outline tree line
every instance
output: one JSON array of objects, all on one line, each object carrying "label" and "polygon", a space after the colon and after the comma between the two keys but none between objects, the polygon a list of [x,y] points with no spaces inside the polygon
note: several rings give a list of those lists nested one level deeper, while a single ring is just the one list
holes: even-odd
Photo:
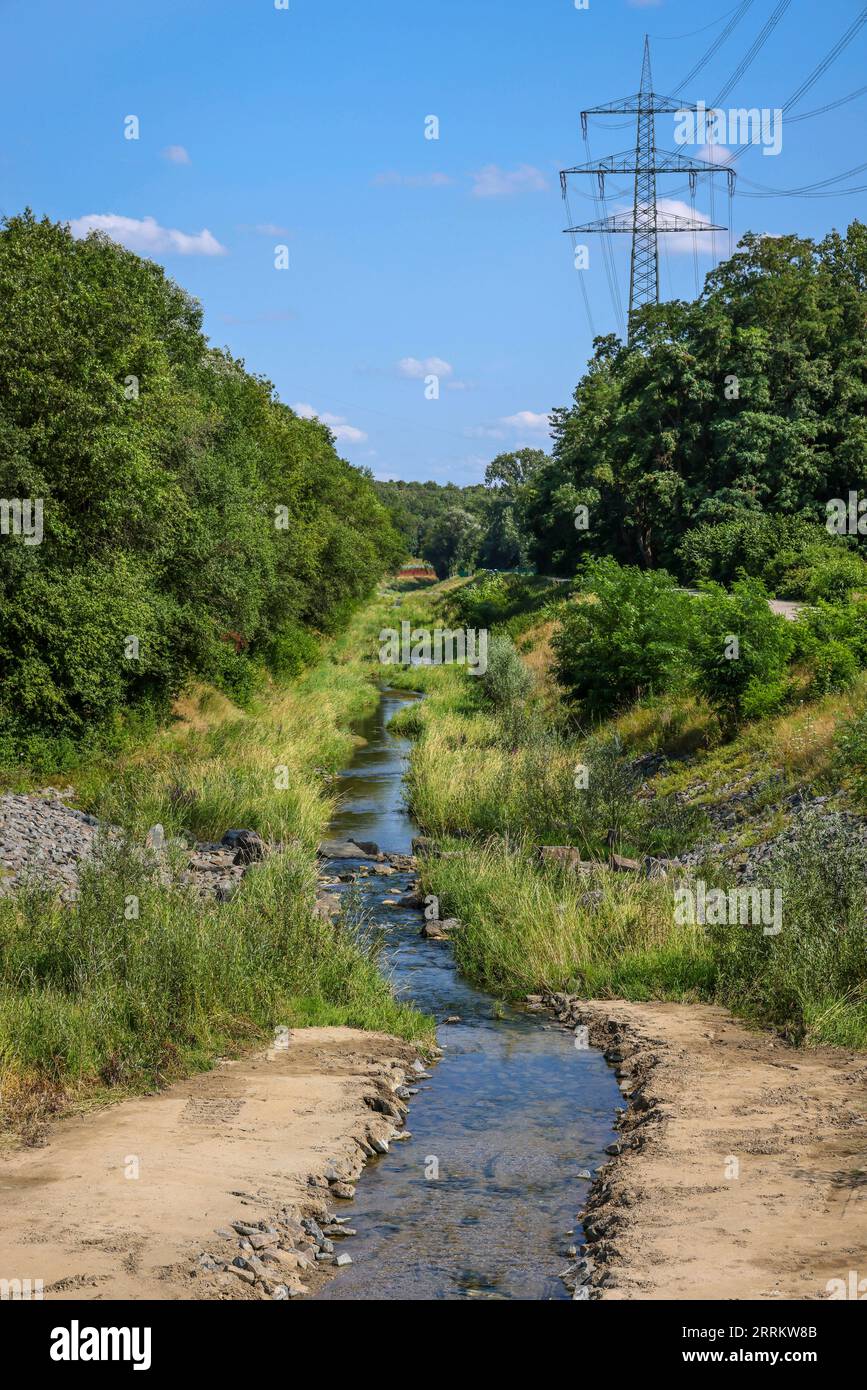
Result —
[{"label": "tree line", "polygon": [[290,675],[311,658],[318,634],[333,632],[407,549],[367,474],[338,457],[332,432],[316,420],[302,419],[278,400],[272,384],[203,336],[201,306],[160,268],[96,233],[77,241],[66,226],[26,212],[0,223],[0,735],[13,740],[38,730],[77,737],[112,722],[128,707],[163,708],[191,675],[211,680],[242,699],[267,671]]},{"label": "tree line", "polygon": [[487,468],[484,486],[439,490],[432,484],[392,484],[379,488],[409,543],[441,571],[478,566],[513,568],[528,564],[541,573],[570,576],[585,558],[607,556],[645,569],[664,568],[686,581],[731,580],[741,571],[764,580],[782,596],[810,597],[810,582],[833,593],[864,577],[857,527],[831,537],[826,526],[828,503],[862,499],[867,462],[867,226],[855,220],[844,235],[835,231],[818,242],[802,237],[745,235],[734,255],[709,274],[700,298],[646,306],[636,318],[633,340],[628,346],[612,334],[595,339],[593,356],[568,406],[553,409],[551,453],[528,448],[497,457]]}]

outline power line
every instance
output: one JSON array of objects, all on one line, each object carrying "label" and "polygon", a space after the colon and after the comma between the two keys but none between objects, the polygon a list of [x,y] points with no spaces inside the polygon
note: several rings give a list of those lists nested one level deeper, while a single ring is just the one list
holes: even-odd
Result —
[{"label": "power line", "polygon": [[778,4],[774,10],[742,60],[737,66],[722,90],[712,104],[716,108],[726,97],[751,65],[757,55],[790,6],[792,0],[778,0]]},{"label": "power line", "polygon": [[713,42],[704,54],[681,82],[673,89],[675,94],[684,90],[717,52],[719,48],[750,8],[755,0],[744,0],[737,8],[733,19]]},{"label": "power line", "polygon": [[867,84],[855,91],[824,106],[802,114],[788,117],[789,124],[813,118],[846,104],[867,92]]},{"label": "power line", "polygon": [[865,7],[825,57],[808,76],[801,85],[785,104],[783,108],[784,114],[798,102],[848,45],[867,20],[867,7]]}]

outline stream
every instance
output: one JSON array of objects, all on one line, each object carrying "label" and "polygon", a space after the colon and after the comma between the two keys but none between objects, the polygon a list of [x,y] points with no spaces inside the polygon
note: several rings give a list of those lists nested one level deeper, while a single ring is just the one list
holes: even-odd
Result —
[{"label": "stream", "polygon": [[[397,993],[436,1018],[443,1055],[411,1101],[407,1126],[413,1137],[367,1165],[353,1202],[341,1210],[358,1234],[340,1244],[353,1257],[316,1296],[322,1300],[495,1299],[569,1299],[559,1274],[571,1261],[566,1252],[582,1238],[578,1216],[590,1183],[578,1173],[597,1167],[615,1136],[611,1123],[621,1097],[613,1072],[596,1049],[576,1049],[574,1037],[530,1010],[500,1002],[471,986],[456,969],[449,944],[421,938],[422,912],[382,905],[383,898],[401,898],[416,875],[399,871],[385,878],[372,874],[355,880],[361,908],[382,928],[382,964]],[[409,853],[416,828],[406,809],[402,789],[410,742],[387,732],[391,715],[415,697],[386,688],[376,711],[355,729],[366,740],[337,784],[340,800],[329,834],[337,839],[374,840],[384,852]],[[357,866],[351,861],[326,861],[325,870],[335,877]],[[442,1024],[446,1017],[459,1017],[460,1023]],[[352,885],[340,883],[332,891],[346,891]]]}]

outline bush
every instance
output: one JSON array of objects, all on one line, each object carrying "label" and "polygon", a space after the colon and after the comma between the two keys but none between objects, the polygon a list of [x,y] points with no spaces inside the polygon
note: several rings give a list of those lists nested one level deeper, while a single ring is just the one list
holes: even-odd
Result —
[{"label": "bush", "polygon": [[861,600],[831,605],[821,600],[815,606],[803,611],[794,625],[795,658],[811,671],[810,695],[814,697],[849,688],[854,682],[861,667],[867,665],[867,602]]},{"label": "bush", "polygon": [[670,690],[684,681],[687,669],[691,598],[677,590],[674,579],[664,571],[645,571],[607,559],[587,561],[580,578],[584,600],[567,610],[553,641],[556,679],[587,716],[602,717],[642,696]]},{"label": "bush", "polygon": [[484,694],[495,708],[502,711],[519,705],[527,699],[533,687],[533,679],[510,638],[503,635],[493,635],[488,641],[487,670],[479,678]]},{"label": "bush", "polygon": [[468,628],[490,628],[496,625],[505,625],[517,619],[525,619],[545,606],[551,597],[551,586],[543,579],[532,576],[512,574],[484,573],[457,591],[451,603],[449,612],[451,621]]},{"label": "bush", "polygon": [[762,580],[773,596],[816,603],[819,599],[842,602],[854,588],[867,587],[867,565],[844,539],[829,535],[824,526],[800,517],[748,512],[722,523],[699,525],[684,538],[678,551],[687,582],[713,581],[730,586],[740,574]]},{"label": "bush", "polygon": [[695,601],[692,648],[697,688],[719,712],[726,724],[733,725],[745,719],[765,717],[779,709],[788,692],[787,663],[796,643],[791,623],[769,609],[767,591],[759,580],[744,579],[735,583],[730,594],[717,584],[703,584],[701,597]]}]

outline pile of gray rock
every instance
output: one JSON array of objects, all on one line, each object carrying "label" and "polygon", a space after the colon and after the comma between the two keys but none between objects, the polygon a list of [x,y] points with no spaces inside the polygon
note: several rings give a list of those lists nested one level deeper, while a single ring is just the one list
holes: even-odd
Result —
[{"label": "pile of gray rock", "polygon": [[59,890],[62,898],[67,901],[74,897],[80,865],[93,855],[98,826],[96,818],[66,805],[64,798],[73,795],[72,788],[63,791],[50,787],[38,792],[24,794],[6,793],[0,797],[0,896],[6,896],[31,883]]}]

